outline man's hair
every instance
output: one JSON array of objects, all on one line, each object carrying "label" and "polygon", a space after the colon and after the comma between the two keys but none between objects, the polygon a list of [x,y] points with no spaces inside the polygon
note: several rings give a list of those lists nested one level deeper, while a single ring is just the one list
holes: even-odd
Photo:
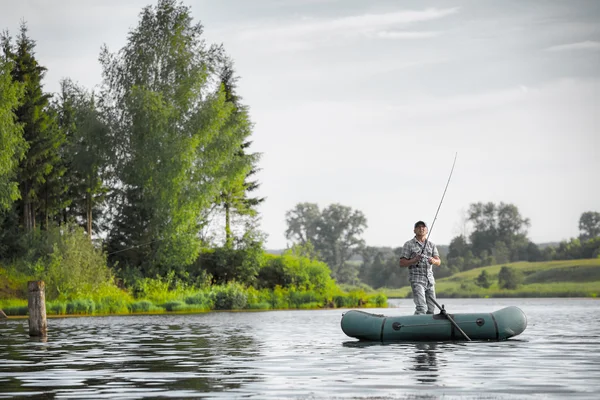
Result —
[{"label": "man's hair", "polygon": [[418,228],[416,227],[423,225],[421,226],[427,227],[427,224],[423,221],[417,221],[414,226],[414,228]]}]

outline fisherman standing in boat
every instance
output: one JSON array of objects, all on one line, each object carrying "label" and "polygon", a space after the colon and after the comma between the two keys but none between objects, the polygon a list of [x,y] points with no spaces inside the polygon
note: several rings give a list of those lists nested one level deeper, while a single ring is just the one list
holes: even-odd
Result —
[{"label": "fisherman standing in boat", "polygon": [[430,242],[426,239],[428,231],[427,225],[422,221],[417,221],[414,226],[415,237],[404,244],[401,257],[399,262],[401,267],[409,267],[409,279],[411,286],[413,295],[413,299],[416,306],[415,314],[433,314],[435,310],[435,305],[434,301],[436,300],[435,283],[432,267],[434,265],[439,266],[441,262],[437,248],[434,243]]}]

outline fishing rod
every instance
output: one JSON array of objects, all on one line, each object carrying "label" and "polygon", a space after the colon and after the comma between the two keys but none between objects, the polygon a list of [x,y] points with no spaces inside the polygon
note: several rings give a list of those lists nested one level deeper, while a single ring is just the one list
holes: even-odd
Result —
[{"label": "fishing rod", "polygon": [[442,197],[434,217],[432,224],[425,241],[424,244],[421,254],[425,251],[428,241],[429,237],[430,237],[434,227],[437,217],[445,196],[447,190],[451,179],[456,162],[457,158],[457,153],[455,153],[454,161],[447,181]]},{"label": "fishing rod", "polygon": [[[445,196],[447,190],[454,170],[457,158],[457,153],[455,153],[454,161],[443,193],[432,223],[429,231],[424,243],[420,256],[422,257],[426,249],[429,238],[433,230],[437,217]],[[469,337],[459,326],[450,315],[446,312],[444,305],[440,305],[434,298],[429,298],[438,308],[443,316],[449,320],[454,327],[456,329],[460,332],[467,341],[472,341]]]}]

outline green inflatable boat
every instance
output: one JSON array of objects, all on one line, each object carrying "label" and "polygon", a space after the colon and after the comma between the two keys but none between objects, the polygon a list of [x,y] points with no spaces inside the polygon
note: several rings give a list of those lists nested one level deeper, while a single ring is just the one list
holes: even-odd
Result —
[{"label": "green inflatable boat", "polygon": [[442,306],[442,312],[438,314],[429,314],[402,316],[390,316],[378,315],[356,310],[351,310],[344,313],[341,322],[341,327],[344,333],[350,337],[365,341],[379,341],[383,342],[398,341],[432,341],[489,340],[500,341],[519,335],[526,329],[527,319],[522,310],[513,306],[507,307],[491,313],[462,313],[454,314],[446,313]]}]

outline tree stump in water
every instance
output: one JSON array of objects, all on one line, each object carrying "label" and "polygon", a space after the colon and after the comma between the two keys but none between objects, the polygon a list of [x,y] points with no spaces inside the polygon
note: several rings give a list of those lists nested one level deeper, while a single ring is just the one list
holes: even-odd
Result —
[{"label": "tree stump in water", "polygon": [[28,300],[29,322],[29,332],[30,336],[45,337],[47,333],[46,309],[45,304],[45,283],[42,281],[30,281],[28,284]]}]

